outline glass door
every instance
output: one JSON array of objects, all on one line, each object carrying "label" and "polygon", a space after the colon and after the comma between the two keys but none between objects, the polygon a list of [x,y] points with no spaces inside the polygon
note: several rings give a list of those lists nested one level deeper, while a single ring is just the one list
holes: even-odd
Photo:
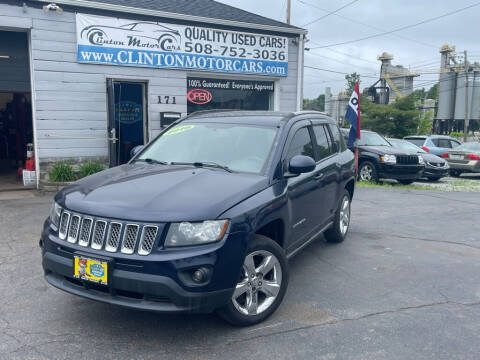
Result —
[{"label": "glass door", "polygon": [[141,82],[133,82],[117,81],[109,79],[107,84],[109,112],[109,145],[110,167],[123,164],[129,161],[131,150],[138,145],[142,145],[147,142],[146,123],[146,103],[145,99],[146,91],[146,84]]}]

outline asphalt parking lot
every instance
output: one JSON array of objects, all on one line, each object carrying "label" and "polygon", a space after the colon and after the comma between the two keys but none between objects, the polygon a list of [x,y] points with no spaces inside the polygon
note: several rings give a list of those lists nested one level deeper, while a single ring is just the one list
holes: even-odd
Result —
[{"label": "asphalt parking lot", "polygon": [[480,193],[427,191],[396,189],[358,188],[352,207],[352,222],[348,239],[341,245],[330,245],[319,239],[290,261],[290,284],[284,303],[267,322],[250,328],[232,328],[214,315],[162,315],[133,311],[89,301],[59,291],[46,284],[43,278],[38,240],[42,223],[49,210],[52,196],[34,196],[0,201],[0,359],[249,359],[257,357],[283,359],[480,359]]}]

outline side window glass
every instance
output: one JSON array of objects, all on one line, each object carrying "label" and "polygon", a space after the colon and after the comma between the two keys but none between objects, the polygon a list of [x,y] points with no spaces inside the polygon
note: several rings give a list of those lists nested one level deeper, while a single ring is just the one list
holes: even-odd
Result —
[{"label": "side window glass", "polygon": [[328,131],[325,126],[321,125],[318,125],[313,127],[316,140],[316,150],[318,157],[317,161],[327,157],[332,154],[329,144],[329,136]]},{"label": "side window glass", "polygon": [[438,139],[438,146],[442,148],[449,148],[451,147],[450,142],[448,139]]},{"label": "side window glass", "polygon": [[460,144],[459,142],[452,140],[450,140],[451,146],[453,148],[455,148],[459,146]]},{"label": "side window glass", "polygon": [[335,125],[329,125],[333,138],[333,145],[332,150],[335,154],[335,152],[343,151],[345,150],[345,146],[342,140],[343,140],[339,130],[337,126]]},{"label": "side window glass", "polygon": [[308,156],[314,158],[313,146],[308,128],[305,127],[298,130],[295,134],[289,147],[287,154],[287,162],[293,157],[297,155],[303,155]]},{"label": "side window glass", "polygon": [[439,143],[439,139],[431,139],[431,141],[436,147],[440,147]]}]

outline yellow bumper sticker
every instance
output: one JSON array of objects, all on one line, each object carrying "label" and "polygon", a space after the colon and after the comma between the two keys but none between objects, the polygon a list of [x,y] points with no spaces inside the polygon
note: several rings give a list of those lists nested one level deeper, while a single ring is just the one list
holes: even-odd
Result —
[{"label": "yellow bumper sticker", "polygon": [[104,285],[108,285],[108,266],[107,262],[88,258],[80,256],[74,256],[74,277],[80,279],[90,281]]}]

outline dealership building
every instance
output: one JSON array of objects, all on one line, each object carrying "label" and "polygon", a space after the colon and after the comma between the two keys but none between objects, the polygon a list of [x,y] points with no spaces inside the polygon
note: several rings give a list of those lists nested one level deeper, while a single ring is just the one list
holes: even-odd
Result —
[{"label": "dealership building", "polygon": [[28,156],[33,153],[37,187],[40,179],[45,179],[52,164],[66,160],[76,163],[95,160],[114,166],[127,162],[132,147],[150,141],[166,126],[183,115],[202,110],[229,109],[297,111],[302,108],[303,68],[303,54],[306,31],[302,29],[210,0],[60,0],[53,3],[41,0],[0,0],[0,190],[3,179],[12,178],[27,160],[27,144],[31,144]]}]

